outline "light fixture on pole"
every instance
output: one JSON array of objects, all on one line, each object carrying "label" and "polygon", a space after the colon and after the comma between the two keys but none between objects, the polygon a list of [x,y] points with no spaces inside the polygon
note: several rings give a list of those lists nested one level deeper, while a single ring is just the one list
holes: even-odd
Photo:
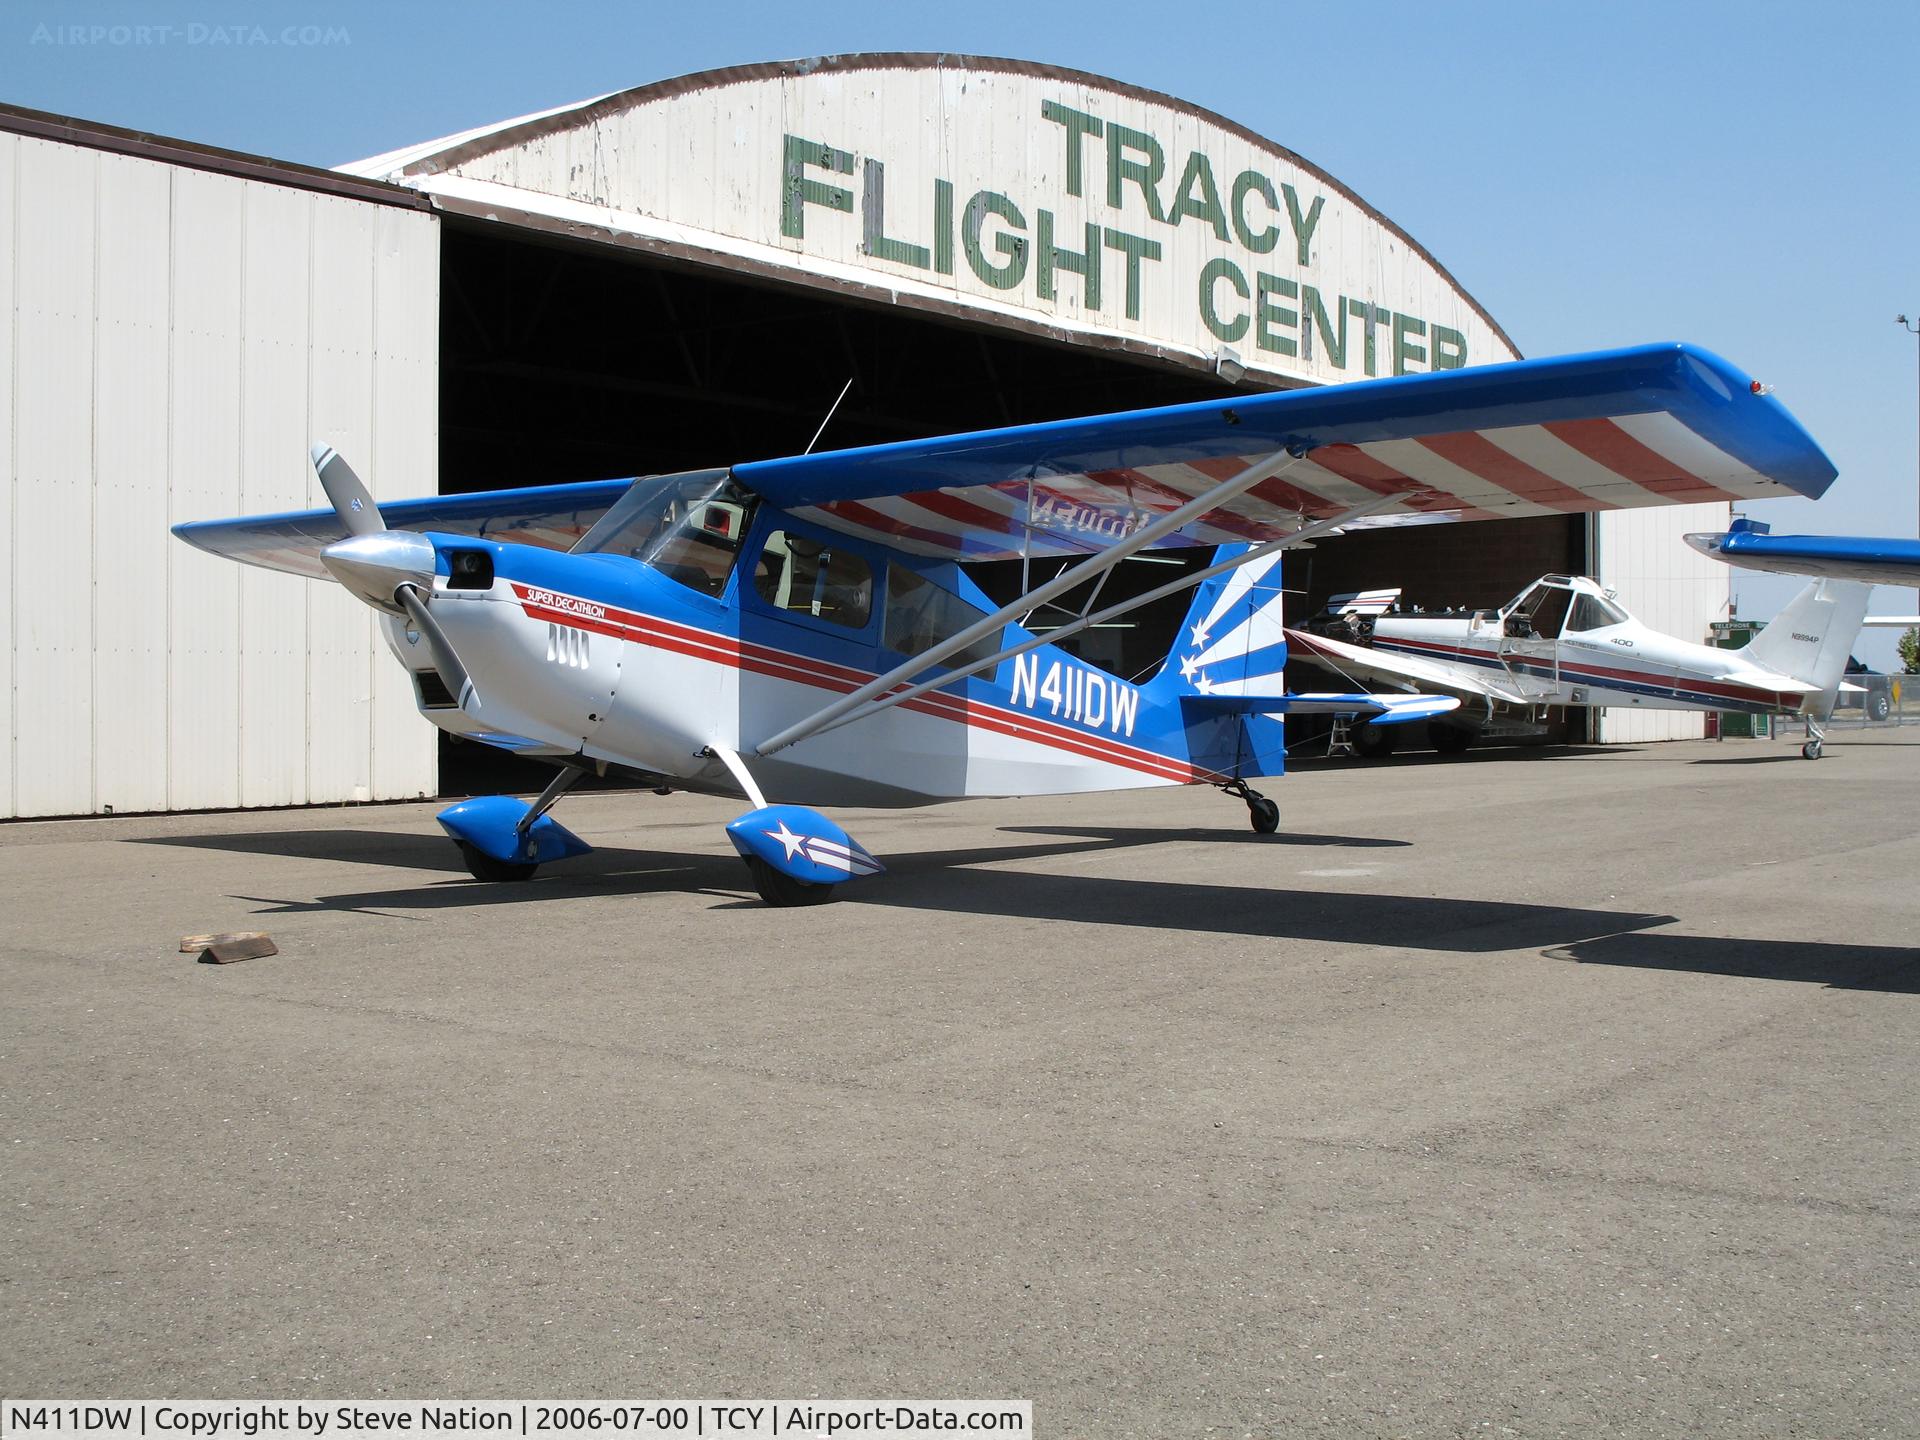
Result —
[{"label": "light fixture on pole", "polygon": [[[1920,365],[1917,365],[1916,379],[1917,475],[1920,475]],[[1920,321],[1910,321],[1908,316],[1903,313],[1896,317],[1897,323],[1916,336],[1917,346],[1916,355],[1920,363]],[[1916,599],[1920,601],[1920,587],[1916,587]],[[1916,535],[1920,537],[1920,525],[1917,525]]]}]

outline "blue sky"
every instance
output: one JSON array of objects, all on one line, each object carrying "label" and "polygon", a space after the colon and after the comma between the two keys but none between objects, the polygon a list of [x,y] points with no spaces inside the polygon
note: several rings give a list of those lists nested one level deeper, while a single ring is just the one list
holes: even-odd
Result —
[{"label": "blue sky", "polygon": [[[1673,338],[1702,343],[1763,379],[1824,445],[1842,473],[1827,499],[1752,506],[1779,530],[1914,535],[1920,494],[1920,345],[1893,318],[1920,314],[1920,180],[1915,179],[1920,4],[1885,3],[1437,3],[1048,3],[918,10],[895,3],[669,5],[591,0],[543,5],[186,0],[14,0],[0,8],[0,97],[10,102],[325,166],[494,120],[691,71],[761,60],[860,50],[929,50],[1004,55],[1080,68],[1168,92],[1239,121],[1325,167],[1426,244],[1530,356]],[[1765,617],[1792,593],[1794,582],[1752,576],[1737,587],[1740,612]],[[1914,592],[1881,589],[1875,609],[1913,611]],[[1891,660],[1891,633],[1863,636],[1864,656]],[[90,37],[114,25],[149,27],[145,35]]]}]

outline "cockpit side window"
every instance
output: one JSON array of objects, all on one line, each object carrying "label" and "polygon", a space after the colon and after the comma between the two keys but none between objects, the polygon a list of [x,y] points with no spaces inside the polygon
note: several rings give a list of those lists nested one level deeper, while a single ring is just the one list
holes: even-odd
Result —
[{"label": "cockpit side window", "polygon": [[1567,612],[1570,591],[1546,583],[1539,583],[1524,592],[1506,613],[1504,633],[1512,638],[1556,638]]},{"label": "cockpit side window", "polygon": [[[985,613],[922,575],[892,563],[887,570],[887,595],[882,644],[903,656],[913,657],[956,635],[985,618]],[[956,669],[989,657],[999,649],[999,636],[990,634],[943,662]]]},{"label": "cockpit side window", "polygon": [[1576,599],[1566,627],[1569,632],[1582,632],[1603,628],[1624,622],[1626,618],[1625,612],[1600,597],[1588,594],[1581,594]]},{"label": "cockpit side window", "polygon": [[872,614],[873,571],[866,558],[854,551],[832,548],[817,539],[778,530],[769,533],[754,568],[753,586],[760,599],[779,610],[804,614],[852,629],[865,629]]}]

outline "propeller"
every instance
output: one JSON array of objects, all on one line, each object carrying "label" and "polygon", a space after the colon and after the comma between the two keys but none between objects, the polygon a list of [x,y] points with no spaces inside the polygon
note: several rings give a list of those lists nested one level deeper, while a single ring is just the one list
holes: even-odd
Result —
[{"label": "propeller", "polygon": [[417,577],[432,574],[434,560],[431,542],[411,532],[390,532],[366,487],[344,458],[330,446],[314,445],[311,456],[320,484],[349,538],[324,548],[321,558],[333,574],[363,599],[384,607],[397,603],[426,643],[433,667],[463,712],[480,703],[470,675],[446,633],[431,612],[430,591]]},{"label": "propeller", "polygon": [[470,702],[477,706],[478,697],[469,674],[437,621],[432,615],[423,591],[417,585],[405,584],[397,589],[395,597],[405,609],[410,620],[426,642],[433,665],[461,710],[468,710]]},{"label": "propeller", "polygon": [[310,455],[323,489],[339,520],[350,536],[379,533],[388,528],[364,484],[342,456],[330,446],[315,445]]}]

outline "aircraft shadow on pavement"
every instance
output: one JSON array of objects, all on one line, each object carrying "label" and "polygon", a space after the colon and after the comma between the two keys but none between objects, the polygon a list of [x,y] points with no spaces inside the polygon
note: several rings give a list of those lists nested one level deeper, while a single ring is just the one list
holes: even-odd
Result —
[{"label": "aircraft shadow on pavement", "polygon": [[[1375,848],[1407,842],[1369,837],[1089,826],[1006,827],[1002,833],[1060,836],[1058,842],[886,855],[889,875],[851,885],[840,904],[1135,926],[1172,932],[1312,940],[1461,953],[1539,950],[1549,959],[1920,994],[1920,948],[1648,933],[1678,922],[1675,916],[1514,902],[1111,878],[1088,873],[1050,874],[1001,867],[1016,862],[1185,841]],[[721,909],[757,907],[738,859],[732,855],[602,848],[524,884],[484,884],[468,880],[451,845],[442,837],[369,830],[299,830],[151,837],[137,842],[443,872],[446,878],[391,888],[296,899],[240,895],[268,913],[416,911],[667,893],[712,895]],[[830,923],[837,905],[793,914]]]},{"label": "aircraft shadow on pavement", "polygon": [[454,846],[444,836],[361,829],[318,829],[308,830],[251,831],[140,837],[129,842],[305,859],[315,859],[465,873]]},{"label": "aircraft shadow on pavement", "polygon": [[1673,934],[1623,933],[1592,938],[1547,950],[1547,958],[1597,964],[1686,972],[1697,974],[1822,984],[1835,989],[1868,990],[1892,994],[1920,994],[1920,948]]}]

